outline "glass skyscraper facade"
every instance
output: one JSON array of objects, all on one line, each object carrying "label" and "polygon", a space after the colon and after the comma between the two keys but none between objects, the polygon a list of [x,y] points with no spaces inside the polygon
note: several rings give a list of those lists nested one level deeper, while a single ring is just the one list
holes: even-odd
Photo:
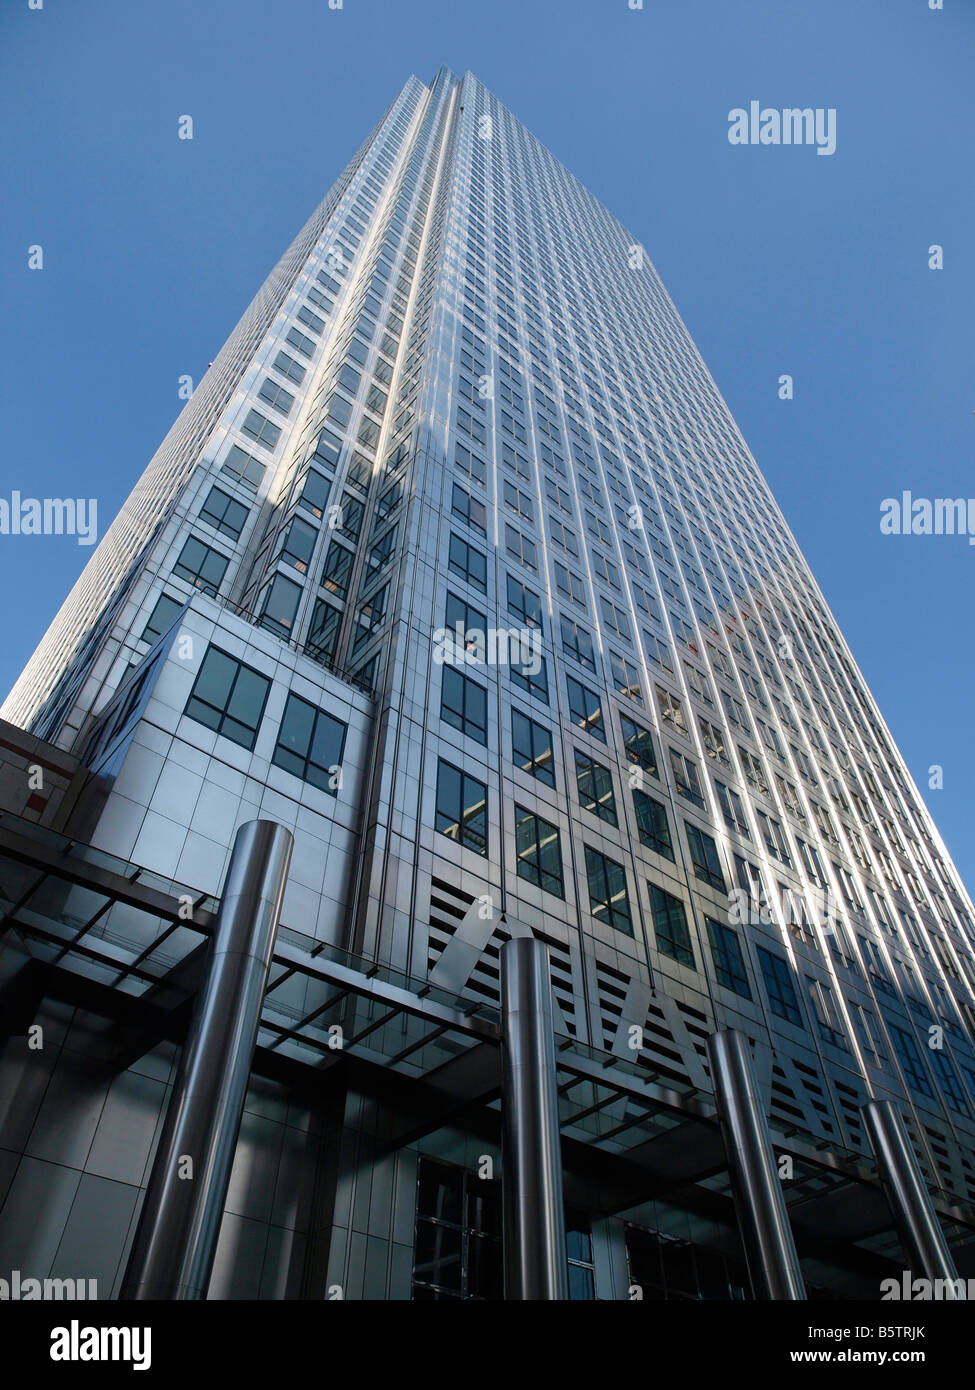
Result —
[{"label": "glass skyscraper facade", "polygon": [[[975,928],[971,901],[797,544],[641,244],[472,76],[441,71],[429,86],[412,77],[263,286],[114,521],[1,711],[25,732],[23,762],[45,756],[60,787],[56,805],[9,803],[4,825],[15,839],[40,820],[54,865],[22,847],[6,898],[5,987],[41,965],[33,1006],[59,1043],[32,1056],[12,1037],[4,1063],[25,1100],[6,1114],[7,1202],[0,1214],[0,1262],[45,1275],[82,1248],[91,1201],[103,1212],[97,1270],[104,1296],[118,1289],[177,1056],[179,1026],[164,1005],[190,954],[179,914],[62,876],[68,841],[120,881],[135,876],[210,920],[237,827],[258,816],[280,822],[295,836],[280,936],[305,964],[271,983],[210,1296],[418,1298],[499,1297],[501,1258],[498,1183],[495,1096],[461,1043],[436,1054],[415,1027],[429,999],[489,1021],[499,1008],[502,945],[530,934],[549,948],[559,1057],[564,1138],[579,1160],[566,1185],[570,1291],[580,1298],[746,1298],[748,1286],[721,1164],[704,1150],[712,1087],[706,1040],[719,1028],[749,1037],[777,1151],[797,1158],[783,1187],[810,1289],[863,1296],[902,1261],[888,1221],[852,1221],[833,1189],[873,1192],[862,1106],[892,1100],[962,1269],[975,1231]],[[328,1031],[344,1006],[316,970],[324,960],[418,999],[394,1019],[356,985],[362,1013],[329,1058]],[[105,1040],[142,1024],[105,1000],[114,990],[163,1020],[142,1049]],[[623,1162],[638,1133],[649,1162],[644,1190],[588,1152]],[[339,1053],[344,1071],[317,1101],[298,1074]],[[51,1214],[40,1233],[23,1224],[26,1197]],[[686,1123],[685,1148],[652,1144]]]}]

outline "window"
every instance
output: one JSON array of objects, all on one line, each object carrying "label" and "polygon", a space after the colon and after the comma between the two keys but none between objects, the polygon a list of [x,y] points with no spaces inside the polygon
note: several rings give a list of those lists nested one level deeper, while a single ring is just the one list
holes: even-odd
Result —
[{"label": "window", "polygon": [[643,700],[642,684],[639,670],[633,661],[610,651],[610,664],[614,688],[617,692],[641,704]]},{"label": "window", "polygon": [[283,575],[277,573],[264,591],[264,599],[260,614],[260,625],[281,635],[288,636],[292,629],[302,591],[301,586]]},{"label": "window", "polygon": [[323,599],[317,599],[315,604],[304,647],[305,652],[321,664],[328,666],[332,663],[336,650],[342,615],[340,610]]},{"label": "window", "polygon": [[509,663],[509,671],[512,682],[526,693],[548,704],[548,692],[546,662],[544,657],[539,657],[539,670],[533,671],[534,663],[519,664],[514,662]]},{"label": "window", "polygon": [[700,716],[698,721],[702,740],[706,754],[713,759],[730,767],[730,760],[728,756],[723,733],[719,728]]},{"label": "window", "polygon": [[563,650],[581,665],[594,672],[596,667],[593,645],[589,633],[573,620],[562,616],[560,621]]},{"label": "window", "polygon": [[445,628],[454,636],[459,633],[463,633],[463,649],[480,660],[484,660],[486,616],[464,600],[448,591],[446,596],[445,617]]},{"label": "window", "polygon": [[305,478],[299,498],[300,504],[311,512],[316,518],[321,519],[330,494],[331,482],[315,470],[309,470]]},{"label": "window", "polygon": [[651,732],[626,716],[620,715],[620,722],[625,758],[644,771],[656,777],[658,772],[656,753]]},{"label": "window", "polygon": [[211,645],[205,654],[184,712],[189,717],[249,750],[253,749],[271,682],[268,678]]},{"label": "window", "polygon": [[670,763],[678,793],[700,809],[706,808],[696,765],[693,761],[673,748],[669,748]]},{"label": "window", "polygon": [[273,424],[257,411],[252,409],[248,414],[241,428],[243,433],[267,448],[273,449],[277,443],[281,432],[280,427]]},{"label": "window", "polygon": [[264,477],[265,467],[259,460],[247,453],[237,445],[232,445],[220,470],[252,491],[257,491]]},{"label": "window", "polygon": [[507,480],[503,480],[503,499],[506,506],[518,516],[530,524],[534,524],[534,508],[533,503],[529,495]]},{"label": "window", "polygon": [[487,572],[486,557],[457,534],[451,533],[449,542],[448,565],[449,570],[483,593],[487,590]]},{"label": "window", "polygon": [[149,619],[141,635],[141,640],[153,643],[167,630],[174,620],[177,614],[181,612],[184,606],[182,602],[163,593],[158,599],[153,609]]},{"label": "window", "polygon": [[200,519],[234,540],[238,540],[250,509],[214,485],[210,491],[199,514]]},{"label": "window", "polygon": [[783,957],[759,946],[757,951],[765,982],[771,1010],[774,1014],[799,1027],[805,1026],[803,1020],[789,962]]},{"label": "window", "polygon": [[656,686],[656,695],[662,719],[670,723],[678,733],[685,735],[687,732],[682,704],[678,698],[662,687]]},{"label": "window", "polygon": [[501,1204],[500,1181],[483,1179],[454,1166],[420,1156],[418,1167],[417,1213],[412,1291],[414,1300],[502,1300],[503,1293],[501,1238]]},{"label": "window", "polygon": [[748,826],[742,801],[738,793],[721,782],[715,780],[715,787],[725,823],[731,828],[736,830],[746,838],[750,838]]},{"label": "window", "polygon": [[442,665],[442,689],[441,718],[466,735],[485,745],[487,744],[487,692],[483,687],[451,666]]},{"label": "window", "polygon": [[953,1065],[944,1050],[929,1048],[929,1055],[935,1072],[950,1107],[962,1115],[970,1115],[970,1110]]},{"label": "window", "polygon": [[760,810],[756,812],[766,845],[770,855],[787,867],[791,866],[792,861],[788,851],[788,846],[781,824]]},{"label": "window", "polygon": [[693,969],[696,968],[692,946],[687,924],[685,908],[682,901],[656,885],[650,883],[649,888],[655,935],[658,949],[662,953]]},{"label": "window", "polygon": [[807,975],[805,979],[810,1002],[817,1021],[817,1027],[822,1040],[845,1051],[849,1050],[839,1013],[831,985],[827,982]]},{"label": "window", "polygon": [[297,328],[291,328],[286,335],[286,341],[302,355],[306,357],[312,357],[316,346],[314,340],[301,333]]},{"label": "window", "polygon": [[674,862],[675,858],[666,810],[663,804],[646,794],[638,788],[633,788],[633,796],[639,839],[644,846]]},{"label": "window", "polygon": [[514,761],[522,770],[551,787],[555,787],[554,755],[551,735],[549,730],[512,708],[512,736]]},{"label": "window", "polygon": [[274,765],[335,796],[341,777],[341,765],[347,725],[294,694],[289,694],[272,759]]},{"label": "window", "polygon": [[563,876],[559,832],[555,826],[516,804],[515,811],[515,839],[518,876],[559,897],[564,897]]},{"label": "window", "polygon": [[628,900],[624,867],[597,851],[586,845],[585,852],[591,915],[601,922],[632,936],[632,923]]},{"label": "window", "polygon": [[322,587],[339,598],[346,598],[354,558],[353,553],[333,540],[327,551],[320,581]]},{"label": "window", "polygon": [[577,785],[580,804],[582,808],[615,827],[618,823],[612,777],[609,770],[580,751],[576,749],[575,757]]},{"label": "window", "polygon": [[505,528],[505,544],[507,553],[533,570],[537,569],[537,556],[534,542],[520,533],[517,529],[506,523]]},{"label": "window", "polygon": [[603,725],[601,703],[596,694],[571,677],[567,677],[566,682],[571,721],[605,743],[606,737]]},{"label": "window", "polygon": [[580,1214],[566,1211],[566,1234],[570,1301],[593,1301],[595,1297],[594,1290],[594,1265],[590,1222]]},{"label": "window", "polygon": [[934,1091],[923,1063],[915,1036],[911,1033],[887,1020],[888,1030],[906,1078],[911,1087],[920,1094],[933,1098]]},{"label": "window", "polygon": [[739,744],[738,749],[746,779],[753,788],[763,795],[768,796],[769,792],[768,781],[761,760],[754,754]]},{"label": "window", "polygon": [[173,573],[187,581],[208,595],[215,596],[228,566],[229,558],[192,536],[187,539],[173,568]]},{"label": "window", "polygon": [[435,829],[462,846],[487,857],[487,789],[484,784],[441,759],[438,768],[435,820]]},{"label": "window", "polygon": [[751,992],[748,982],[741,950],[737,935],[733,929],[707,916],[705,922],[717,978],[719,983],[745,998],[751,999]]},{"label": "window", "polygon": [[270,407],[286,417],[294,402],[294,396],[272,378],[266,377],[259,393],[259,397]]},{"label": "window", "polygon": [[281,559],[305,575],[318,538],[318,530],[297,516],[292,519],[285,533],[280,554]]},{"label": "window", "polygon": [[473,497],[462,488],[454,483],[452,494],[452,514],[482,534],[486,534],[486,508],[484,503]]},{"label": "window", "polygon": [[697,826],[685,821],[685,825],[694,871],[696,876],[720,892],[726,892],[726,887],[716,843],[713,838],[700,830]]},{"label": "window", "polygon": [[509,574],[506,578],[507,603],[509,611],[521,619],[525,627],[536,628],[541,631],[543,627],[541,600],[532,590]]}]

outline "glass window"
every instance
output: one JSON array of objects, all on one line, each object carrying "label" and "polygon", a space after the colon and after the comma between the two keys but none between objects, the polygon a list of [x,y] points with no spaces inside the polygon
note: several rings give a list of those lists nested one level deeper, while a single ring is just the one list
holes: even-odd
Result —
[{"label": "glass window", "polygon": [[596,762],[585,754],[576,749],[575,757],[577,785],[580,804],[583,809],[614,826],[618,825],[612,777],[609,769]]},{"label": "glass window", "polygon": [[572,722],[602,741],[606,742],[600,698],[595,693],[570,676],[566,680],[569,708]]},{"label": "glass window", "polygon": [[552,787],[556,785],[552,739],[550,731],[513,708],[512,713],[512,731],[513,757],[517,766],[537,779]]},{"label": "glass window", "polygon": [[671,747],[669,751],[671,767],[678,793],[700,809],[706,808],[696,765],[692,760]]},{"label": "glass window", "polygon": [[249,750],[253,749],[270,686],[270,679],[215,647],[210,646],[205,654],[184,712],[189,717]]},{"label": "glass window", "polygon": [[241,428],[243,433],[269,449],[273,449],[277,443],[281,432],[280,427],[273,424],[265,417],[252,408],[248,414]]},{"label": "glass window", "polygon": [[346,598],[354,557],[352,552],[333,540],[327,551],[320,581],[322,587],[340,598]]},{"label": "glass window", "polygon": [[633,934],[626,882],[626,876],[623,866],[587,845],[585,851],[590,907],[591,914],[598,920],[629,935]]},{"label": "glass window", "polygon": [[184,604],[168,595],[164,594],[158,598],[151,615],[141,635],[141,640],[153,643],[166,631],[175,619],[176,615],[182,611]]},{"label": "glass window", "polygon": [[508,574],[506,578],[507,604],[509,611],[521,619],[526,627],[537,628],[540,632],[543,628],[541,600],[530,588]]},{"label": "glass window", "polygon": [[620,723],[624,744],[624,752],[626,759],[651,775],[657,776],[658,772],[655,747],[651,732],[628,717],[620,715]]},{"label": "glass window", "polygon": [[233,498],[215,485],[210,491],[199,515],[201,519],[232,539],[238,540],[249,513],[249,508]]},{"label": "glass window", "polygon": [[731,928],[706,916],[705,921],[718,982],[749,1000],[751,995],[740,946],[737,935]]},{"label": "glass window", "polygon": [[444,761],[439,760],[436,798],[435,829],[457,843],[483,856],[487,857],[487,788],[483,783]]},{"label": "glass window", "polygon": [[563,877],[559,831],[555,826],[520,806],[515,806],[515,833],[517,868],[518,875],[559,897],[564,897]]},{"label": "glass window", "polygon": [[562,616],[560,622],[563,649],[568,655],[591,671],[596,671],[595,657],[592,640],[588,632],[572,619]]},{"label": "glass window", "polygon": [[305,652],[323,665],[331,666],[336,650],[342,615],[341,611],[323,599],[317,599],[314,608],[305,643]]},{"label": "glass window", "polygon": [[771,1012],[798,1027],[804,1026],[797,993],[793,979],[793,973],[789,962],[783,957],[759,945],[757,952],[767,990]]},{"label": "glass window", "polygon": [[539,668],[537,672],[533,670],[534,663],[519,664],[514,662],[509,663],[509,671],[512,682],[526,693],[548,704],[547,668],[545,658],[539,656],[538,661]]},{"label": "glass window", "polygon": [[675,857],[666,809],[662,803],[649,796],[638,788],[633,788],[633,797],[639,837],[641,844],[674,862]]},{"label": "glass window", "polygon": [[259,625],[286,637],[291,633],[302,591],[301,586],[283,575],[277,573],[264,591],[264,598]]},{"label": "glass window", "polygon": [[259,460],[247,453],[237,445],[233,445],[229,451],[222,467],[223,472],[252,491],[257,491],[264,477],[265,467]]},{"label": "glass window", "polygon": [[206,545],[196,537],[191,536],[187,539],[173,568],[173,573],[187,581],[208,595],[215,596],[226,572],[230,560],[226,556]]},{"label": "glass window", "polygon": [[685,825],[695,876],[721,892],[725,892],[725,883],[716,843],[711,836],[701,831],[697,826],[685,821]]},{"label": "glass window", "polygon": [[286,529],[280,554],[280,558],[303,574],[307,573],[308,566],[318,538],[318,530],[298,517],[294,517]]},{"label": "glass window", "polygon": [[452,666],[444,665],[442,669],[442,685],[441,718],[466,735],[486,746],[487,740],[487,693],[485,688]]},{"label": "glass window", "polygon": [[448,569],[484,594],[487,590],[487,573],[486,556],[455,533],[451,533],[449,542]]},{"label": "glass window", "polygon": [[910,1086],[920,1094],[933,1098],[934,1091],[923,1063],[915,1036],[903,1028],[896,1025],[888,1020],[888,1030],[906,1078]]},{"label": "glass window", "polygon": [[294,694],[289,694],[272,761],[277,766],[322,790],[335,796],[341,780],[341,765],[347,725]]},{"label": "glass window", "polygon": [[696,968],[684,905],[681,900],[651,882],[649,886],[655,934],[658,948],[662,953],[692,968]]},{"label": "glass window", "polygon": [[299,498],[301,506],[308,509],[316,518],[321,519],[330,494],[331,484],[329,480],[315,470],[310,468],[305,478]]}]

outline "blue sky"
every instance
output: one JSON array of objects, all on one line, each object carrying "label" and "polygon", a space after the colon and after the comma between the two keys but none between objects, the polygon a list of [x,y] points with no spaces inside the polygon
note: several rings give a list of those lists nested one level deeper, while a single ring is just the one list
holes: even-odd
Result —
[{"label": "blue sky", "polygon": [[[975,551],[960,537],[882,537],[879,502],[907,488],[923,497],[972,496],[975,191],[971,174],[975,13],[965,0],[931,11],[926,0],[649,0],[636,12],[623,0],[346,0],[338,12],[322,0],[89,0],[85,2],[8,0],[0,17],[0,75],[6,196],[0,222],[0,273],[5,313],[2,494],[97,496],[103,532],[177,414],[179,375],[201,376],[267,272],[411,71],[428,81],[442,63],[476,72],[646,246],[795,533],[963,875],[975,887],[975,852],[968,832],[973,777],[971,599]],[[0,537],[0,589],[6,602],[0,688],[8,690],[90,553],[67,537]],[[765,106],[836,107],[837,153],[823,158],[810,148],[730,146],[727,113],[755,99]],[[44,245],[44,270],[27,271],[27,246]],[[928,270],[927,247],[943,244],[945,269]],[[780,374],[795,377],[795,400],[778,400]],[[193,116],[194,140],[177,140],[178,117]],[[944,767],[944,789],[927,790],[930,765]]]}]

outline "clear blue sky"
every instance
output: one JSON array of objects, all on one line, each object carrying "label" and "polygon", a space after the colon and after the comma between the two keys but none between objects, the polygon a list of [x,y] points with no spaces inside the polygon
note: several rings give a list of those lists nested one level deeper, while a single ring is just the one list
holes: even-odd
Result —
[{"label": "clear blue sky", "polygon": [[[335,12],[322,0],[48,0],[35,12],[26,0],[4,0],[0,22],[0,81],[4,162],[0,273],[5,311],[2,494],[97,496],[104,531],[178,411],[177,377],[200,377],[269,269],[412,70],[428,81],[442,63],[474,71],[645,244],[790,522],[964,877],[974,887],[971,597],[975,550],[958,538],[880,536],[879,501],[908,487],[916,496],[975,496],[973,342],[975,15],[970,0],[947,0],[939,13],[920,0],[646,0],[643,12],[620,0],[351,0]],[[68,538],[0,537],[0,592],[5,596],[0,688],[9,688],[90,553]],[[769,107],[836,107],[838,150],[829,158],[804,148],[730,146],[727,112],[754,99]],[[27,246],[44,245],[44,271],[27,271]],[[796,400],[777,399],[779,374],[795,376]],[[944,244],[945,270],[927,269],[929,244]],[[944,766],[944,790],[927,791],[927,768]],[[194,141],[177,140],[177,119],[193,116]]]}]

